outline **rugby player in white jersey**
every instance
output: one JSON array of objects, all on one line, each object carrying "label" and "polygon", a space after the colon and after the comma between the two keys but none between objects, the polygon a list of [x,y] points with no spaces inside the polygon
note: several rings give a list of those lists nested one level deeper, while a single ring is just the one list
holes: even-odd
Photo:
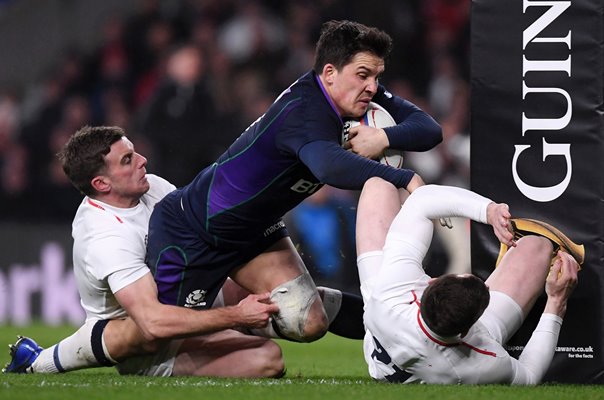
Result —
[{"label": "rugby player in white jersey", "polygon": [[[146,240],[149,218],[155,204],[175,187],[158,176],[146,174],[146,159],[135,151],[132,143],[125,137],[122,129],[114,127],[84,127],[72,137],[60,155],[66,173],[75,186],[86,195],[77,211],[73,224],[75,277],[87,317],[86,323],[73,335],[46,349],[41,348],[30,338],[22,337],[11,349],[11,360],[3,372],[55,373],[116,364],[119,372],[149,375],[181,375],[259,377],[277,377],[283,375],[284,365],[279,346],[268,338],[278,337],[271,325],[267,324],[271,315],[278,311],[278,307],[270,303],[269,294],[251,295],[231,280],[227,280],[212,309],[201,311],[161,304],[157,299],[157,289],[145,261]],[[333,333],[351,338],[362,338],[362,302],[353,295],[320,286],[319,292],[324,304]],[[167,339],[187,337],[184,341]]]},{"label": "rugby player in white jersey", "polygon": [[[577,272],[584,257],[583,246],[576,245],[555,228],[543,223],[512,219],[507,204],[499,204],[465,189],[432,185],[420,187],[408,197],[402,207],[397,189],[391,184],[378,178],[373,178],[366,183],[359,202],[357,222],[357,252],[361,290],[365,303],[365,329],[364,352],[370,375],[375,379],[406,383],[475,384],[491,383],[536,384],[541,381],[552,360],[568,299],[577,282]],[[433,279],[424,272],[422,262],[430,245],[433,229],[433,220],[443,217],[463,217],[492,226],[498,239],[509,248],[494,271],[485,282],[473,275],[446,275]],[[547,301],[539,323],[518,359],[509,355],[503,346],[519,327],[545,286]],[[517,226],[528,225],[521,239],[511,233],[512,222]]]},{"label": "rugby player in white jersey", "polygon": [[[72,225],[74,270],[82,305],[86,312],[86,323],[72,336],[47,349],[43,350],[27,337],[16,344],[11,363],[5,372],[62,372],[85,367],[116,364],[120,373],[166,376],[171,375],[235,376],[242,377],[272,377],[282,375],[284,366],[279,346],[269,339],[244,334],[233,328],[261,328],[267,326],[271,314],[278,311],[278,307],[269,301],[269,294],[251,295],[236,305],[200,311],[162,304],[158,301],[155,282],[144,260],[148,222],[155,204],[175,187],[159,177],[146,173],[146,159],[135,151],[132,143],[126,138],[122,129],[113,127],[84,127],[72,137],[60,156],[66,173],[75,186],[86,195],[78,209]],[[219,296],[215,305],[221,305],[225,296]],[[183,340],[165,340],[179,337]],[[131,356],[151,352],[141,356]]]}]

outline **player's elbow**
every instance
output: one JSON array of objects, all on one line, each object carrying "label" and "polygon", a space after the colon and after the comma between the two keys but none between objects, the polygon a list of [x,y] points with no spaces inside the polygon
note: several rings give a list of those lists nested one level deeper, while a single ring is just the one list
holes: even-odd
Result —
[{"label": "player's elbow", "polygon": [[434,147],[439,144],[443,141],[443,134],[441,126],[438,124],[434,124],[434,125],[431,130],[431,137],[433,138],[432,143],[432,147]]},{"label": "player's elbow", "polygon": [[145,338],[148,342],[155,342],[173,338],[172,337],[170,330],[165,328],[159,321],[154,321],[149,324],[144,334]]},{"label": "player's elbow", "polygon": [[423,135],[425,142],[418,151],[426,151],[430,150],[438,145],[443,142],[443,134],[442,127],[437,123],[434,120],[433,123],[428,125],[424,130]]},{"label": "player's elbow", "polygon": [[153,343],[161,341],[166,339],[170,339],[170,332],[165,326],[161,318],[157,317],[157,313],[153,313],[150,315],[148,315],[136,321],[146,342],[151,346],[153,346]]},{"label": "player's elbow", "polygon": [[161,338],[149,330],[145,329],[140,331],[143,333],[143,339],[144,339],[140,345],[140,351],[144,354],[155,353],[160,350],[162,345],[166,340],[166,338]]}]

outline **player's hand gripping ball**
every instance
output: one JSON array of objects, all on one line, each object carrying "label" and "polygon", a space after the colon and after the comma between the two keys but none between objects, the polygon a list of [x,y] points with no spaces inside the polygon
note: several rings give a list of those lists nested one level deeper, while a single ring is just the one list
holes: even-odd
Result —
[{"label": "player's hand gripping ball", "polygon": [[[392,116],[381,106],[375,102],[370,102],[367,112],[358,120],[352,120],[346,121],[344,125],[342,143],[346,142],[348,139],[348,131],[352,128],[359,125],[365,125],[377,128],[384,128],[396,125],[396,123]],[[381,157],[379,161],[384,164],[397,168],[401,168],[403,164],[403,152],[395,149],[386,149]]]}]

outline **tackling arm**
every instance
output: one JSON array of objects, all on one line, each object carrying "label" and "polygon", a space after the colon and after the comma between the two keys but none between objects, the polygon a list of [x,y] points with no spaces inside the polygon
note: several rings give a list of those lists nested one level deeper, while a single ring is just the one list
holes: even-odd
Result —
[{"label": "tackling arm", "polygon": [[278,307],[273,304],[268,304],[269,294],[257,295],[251,295],[242,300],[238,305],[199,311],[176,306],[162,304],[158,301],[156,285],[150,273],[115,293],[115,297],[137,324],[140,329],[145,340],[150,341],[169,338],[186,337],[215,332],[221,330],[237,327],[260,328],[266,326],[271,314],[278,312]]}]

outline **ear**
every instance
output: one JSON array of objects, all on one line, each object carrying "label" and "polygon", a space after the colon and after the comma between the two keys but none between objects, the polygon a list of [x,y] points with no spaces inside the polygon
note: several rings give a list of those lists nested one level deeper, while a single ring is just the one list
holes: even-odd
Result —
[{"label": "ear", "polygon": [[335,76],[336,76],[337,72],[337,70],[333,64],[327,63],[323,68],[322,75],[324,79],[325,83],[332,84]]},{"label": "ear", "polygon": [[101,175],[97,176],[96,176],[91,180],[91,184],[95,191],[99,193],[108,193],[111,187],[111,183],[108,177]]}]

